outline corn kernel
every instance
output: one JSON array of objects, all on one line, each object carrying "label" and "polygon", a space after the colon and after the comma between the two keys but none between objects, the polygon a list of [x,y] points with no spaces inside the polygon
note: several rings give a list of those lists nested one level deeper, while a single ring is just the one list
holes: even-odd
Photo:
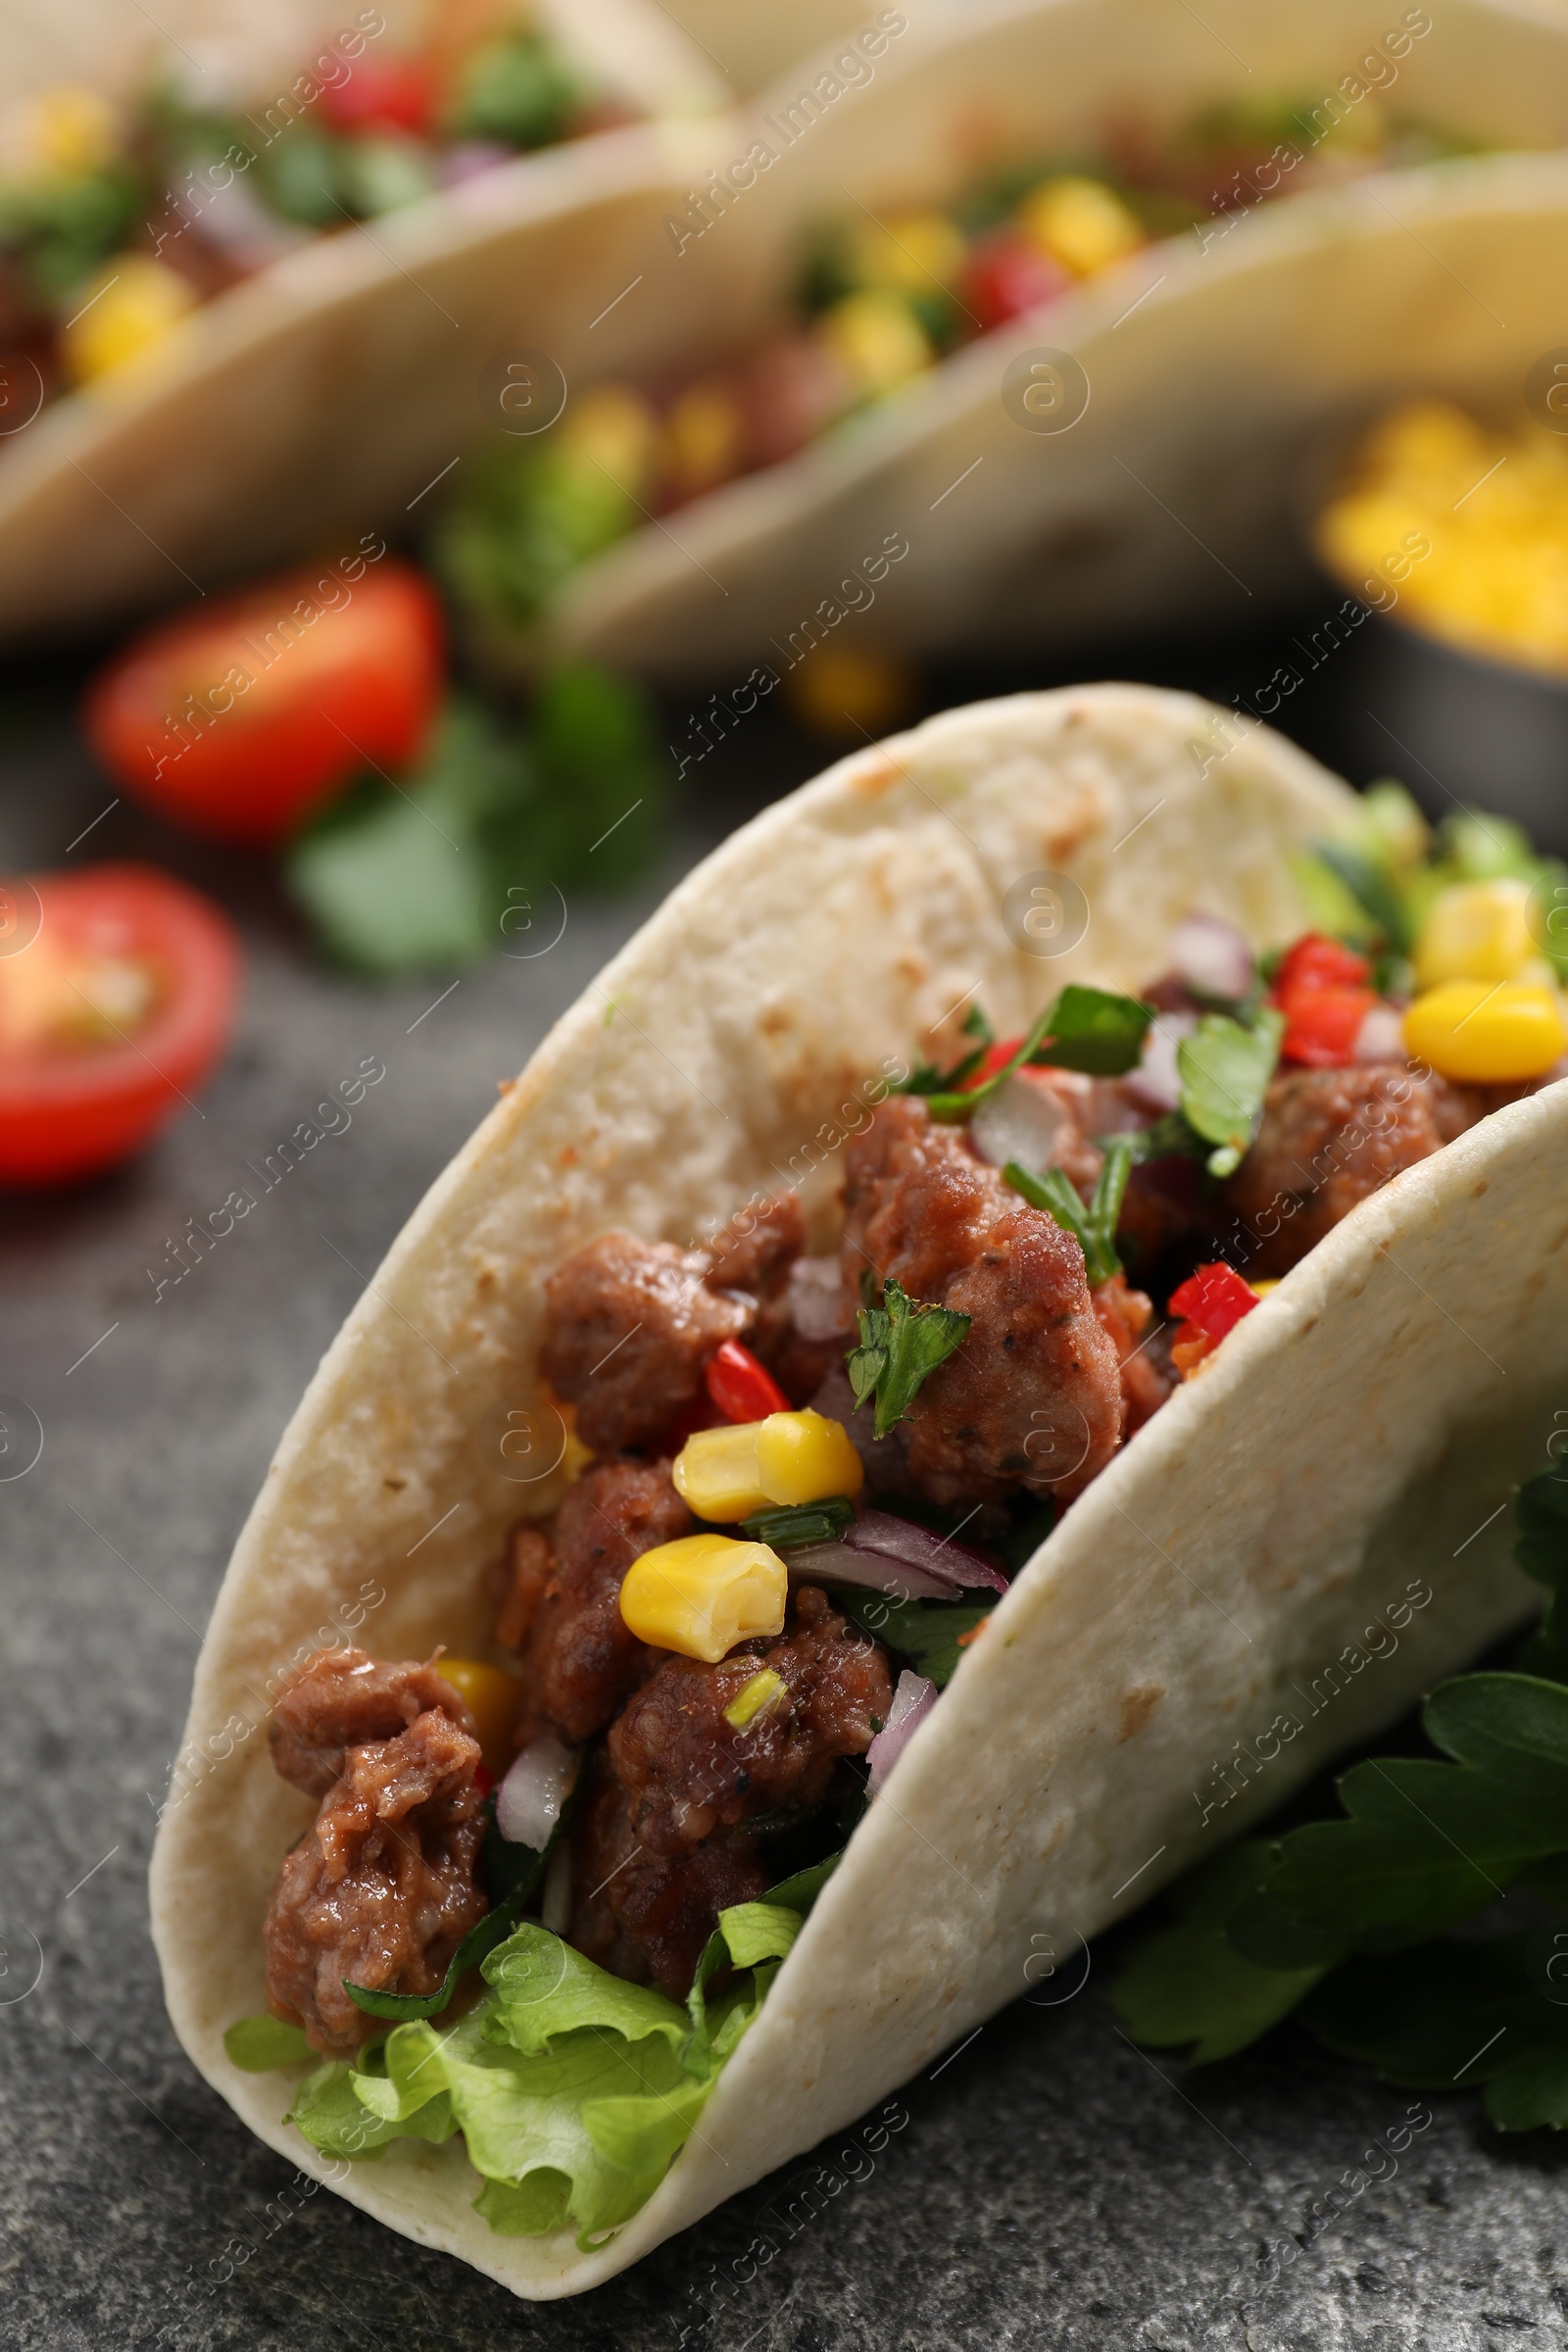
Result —
[{"label": "corn kernel", "polygon": [[187,279],[151,258],[122,253],[99,273],[96,292],[78,289],[81,298],[74,319],[62,332],[62,351],[70,375],[80,384],[103,376],[164,338],[197,306],[197,292]]},{"label": "corn kernel", "polygon": [[1521,878],[1504,878],[1460,885],[1441,893],[1421,928],[1414,952],[1415,970],[1422,989],[1430,989],[1456,978],[1494,981],[1515,979],[1538,953],[1530,928],[1531,886]]},{"label": "corn kernel", "polygon": [[827,642],[819,645],[787,673],[786,688],[795,720],[814,734],[858,742],[889,733],[906,718],[915,700],[915,680],[907,663],[889,654]]},{"label": "corn kernel", "polygon": [[1254,1296],[1260,1299],[1264,1298],[1279,1287],[1279,1278],[1257,1280],[1249,1285]]},{"label": "corn kernel", "polygon": [[1028,194],[1019,207],[1018,221],[1025,235],[1077,276],[1089,276],[1146,243],[1145,229],[1131,210],[1102,182],[1083,176],[1069,175],[1046,180]]},{"label": "corn kernel", "polygon": [[867,285],[894,289],[906,295],[929,296],[952,288],[964,268],[967,248],[961,232],[948,217],[935,211],[902,216],[887,224],[864,222],[853,242],[852,265],[858,277]]},{"label": "corn kernel", "polygon": [[495,1780],[503,1777],[514,1757],[513,1734],[522,1688],[514,1677],[488,1663],[443,1655],[437,1662],[437,1673],[460,1694],[473,1716],[485,1766]]},{"label": "corn kernel", "polygon": [[889,393],[930,367],[934,357],[932,346],[906,303],[895,293],[872,289],[847,295],[823,314],[817,329],[831,357],[838,363],[856,399],[873,399]]},{"label": "corn kernel", "polygon": [[670,493],[679,501],[695,497],[725,481],[741,469],[744,458],[744,421],[737,397],[723,385],[703,382],[692,386],[675,401],[665,417],[661,448],[662,470]]},{"label": "corn kernel", "polygon": [[687,1440],[673,1465],[672,1476],[677,1492],[698,1518],[733,1522],[747,1517],[770,1499],[760,1482],[756,1446],[762,1423],[747,1423],[695,1432]]},{"label": "corn kernel", "polygon": [[650,483],[660,427],[654,411],[643,395],[630,387],[612,383],[591,390],[567,413],[561,429],[561,448],[597,466],[633,498],[639,497]]},{"label": "corn kernel", "polygon": [[832,1495],[855,1495],[863,1484],[864,1471],[859,1455],[841,1423],[809,1409],[772,1414],[760,1425],[755,1451],[760,1482],[768,1501],[778,1505],[801,1505]]},{"label": "corn kernel", "polygon": [[733,1729],[744,1730],[756,1717],[773,1704],[789,1689],[782,1678],[774,1669],[763,1667],[746,1683],[723,1712],[724,1719]]},{"label": "corn kernel", "polygon": [[116,110],[105,97],[83,85],[59,85],[40,92],[25,110],[20,125],[17,162],[24,174],[86,176],[103,171],[113,160],[122,142]]},{"label": "corn kernel", "polygon": [[1403,1031],[1406,1050],[1445,1077],[1462,1081],[1507,1083],[1544,1075],[1568,1050],[1568,1034],[1555,991],[1544,984],[1454,979],[1416,998],[1404,1016]]},{"label": "corn kernel", "polygon": [[620,1612],[631,1633],[651,1645],[713,1664],[743,1641],[782,1633],[788,1594],[787,1571],[781,1557],[765,1544],[705,1532],[657,1546],[634,1560],[621,1584]]}]

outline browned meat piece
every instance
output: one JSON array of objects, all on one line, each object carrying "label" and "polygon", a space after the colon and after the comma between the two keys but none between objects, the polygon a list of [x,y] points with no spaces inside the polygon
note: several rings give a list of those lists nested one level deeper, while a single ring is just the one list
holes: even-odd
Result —
[{"label": "browned meat piece", "polygon": [[1245,1268],[1250,1277],[1273,1278],[1288,1271],[1361,1200],[1473,1124],[1492,1105],[1478,1089],[1460,1088],[1435,1075],[1420,1078],[1397,1064],[1367,1064],[1344,1069],[1291,1069],[1269,1084],[1259,1134],[1223,1191],[1224,1201],[1256,1245]]},{"label": "browned meat piece", "polygon": [[1167,1251],[1185,1244],[1201,1248],[1205,1240],[1211,1241],[1219,1231],[1210,1186],[1200,1161],[1188,1154],[1166,1156],[1135,1166],[1130,1174],[1117,1226],[1117,1250],[1137,1275],[1144,1276]]},{"label": "browned meat piece", "polygon": [[1147,1294],[1131,1288],[1120,1274],[1091,1293],[1097,1318],[1116,1348],[1120,1366],[1120,1380],[1126,1414],[1124,1434],[1129,1437],[1146,1423],[1167,1398],[1173,1385],[1152,1354],[1148,1334],[1152,1308]]},{"label": "browned meat piece", "polygon": [[[431,1706],[392,1738],[349,1745],[341,1777],[329,1788],[313,1828],[286,1856],[271,1895],[265,1926],[269,2004],[275,2015],[302,2024],[313,2046],[330,2057],[350,2057],[380,2023],[360,2010],[343,1989],[344,1979],[370,1987],[423,1995],[437,1989],[462,1939],[488,1910],[474,1878],[483,1826],[474,1775],[481,1756],[477,1740],[441,1706]],[[427,1669],[390,1669],[411,1677]]]},{"label": "browned meat piece", "polygon": [[958,1350],[924,1380],[902,1433],[911,1471],[927,1497],[945,1508],[1004,1499],[1022,1488],[1068,1499],[1089,1483],[1115,1450],[1122,1434],[1123,1410],[1116,1349],[1094,1314],[1079,1245],[1047,1215],[1030,1207],[971,1152],[961,1129],[933,1122],[922,1100],[898,1097],[883,1105],[870,1128],[848,1146],[843,1261],[847,1285],[868,1264],[880,1283],[895,1277],[911,1298],[970,1314],[972,1327]]},{"label": "browned meat piece", "polygon": [[536,1613],[555,1569],[555,1559],[549,1537],[537,1526],[525,1525],[513,1531],[507,1563],[507,1581],[495,1625],[495,1641],[503,1647],[520,1649],[533,1625]]},{"label": "browned meat piece", "polygon": [[628,1692],[652,1671],[660,1655],[638,1641],[619,1614],[619,1591],[626,1570],[641,1553],[691,1532],[692,1518],[671,1484],[668,1467],[622,1459],[597,1464],[569,1489],[555,1519],[553,1567],[532,1611],[521,1652],[525,1692],[517,1733],[519,1747],[547,1728],[568,1742],[580,1742],[605,1728]]},{"label": "browned meat piece", "polygon": [[780,1294],[805,1244],[805,1221],[797,1194],[789,1190],[758,1205],[749,1205],[736,1213],[707,1247],[708,1282],[715,1290],[738,1290],[765,1299]]},{"label": "browned meat piece", "polygon": [[575,1406],[577,1435],[597,1452],[653,1445],[698,1399],[704,1363],[719,1345],[748,1331],[756,1310],[736,1298],[723,1296],[707,1285],[708,1256],[612,1231],[573,1253],[548,1281],[547,1294],[549,1323],[540,1362],[558,1396]]},{"label": "browned meat piece", "polygon": [[345,1770],[345,1749],[365,1742],[391,1740],[429,1708],[441,1711],[471,1735],[474,1723],[459,1693],[441,1678],[434,1661],[421,1665],[374,1661],[361,1648],[325,1648],[307,1660],[276,1699],[269,1734],[272,1761],[279,1775],[315,1797],[324,1796]]},{"label": "browned meat piece", "polygon": [[654,1856],[642,1848],[631,1827],[626,1794],[601,1752],[593,1788],[572,1837],[572,1906],[567,1938],[588,1957],[614,1974],[637,1984],[653,1980],[671,1997],[683,2000],[690,1987],[697,1961],[723,1908],[760,1896],[769,1881],[753,1840],[743,1836],[722,1836],[678,1856]]},{"label": "browned meat piece", "polygon": [[[667,1655],[611,1727],[610,1759],[629,1800],[632,1831],[646,1851],[666,1856],[691,1849],[719,1830],[781,1811],[808,1812],[822,1802],[836,1759],[864,1751],[891,1705],[892,1686],[881,1648],[836,1612],[820,1591],[805,1585],[794,1592],[790,1625],[778,1640],[749,1642],[713,1666],[678,1655]],[[780,1677],[786,1690],[738,1730],[723,1713],[764,1665]]]}]

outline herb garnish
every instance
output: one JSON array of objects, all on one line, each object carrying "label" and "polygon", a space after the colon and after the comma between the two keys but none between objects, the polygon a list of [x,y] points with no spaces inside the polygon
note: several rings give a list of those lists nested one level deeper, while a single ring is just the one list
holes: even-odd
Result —
[{"label": "herb garnish", "polygon": [[980,1085],[966,1091],[955,1091],[983,1058],[983,1049],[946,1074],[940,1086],[906,1083],[906,1090],[925,1093],[932,1115],[943,1121],[964,1120],[1025,1063],[1062,1067],[1102,1076],[1122,1075],[1140,1061],[1146,1032],[1153,1018],[1152,1010],[1135,998],[1070,983],[1039,1017],[1011,1056]]},{"label": "herb garnish", "polygon": [[928,1062],[919,1063],[905,1080],[894,1084],[890,1092],[928,1096],[954,1091],[981,1065],[987,1053],[996,1042],[994,1028],[981,1006],[977,1004],[970,1006],[960,1026],[962,1033],[978,1040],[973,1049],[945,1071]]},{"label": "herb garnish", "polygon": [[1202,1014],[1195,1034],[1181,1041],[1177,1054],[1182,1115],[1197,1136],[1215,1148],[1205,1155],[1209,1173],[1219,1179],[1234,1173],[1256,1131],[1266,1090],[1276,1068],[1286,1018],[1276,1007],[1262,1006],[1250,1027],[1224,1014]]},{"label": "herb garnish", "polygon": [[1128,1178],[1135,1155],[1132,1140],[1124,1135],[1104,1138],[1102,1171],[1091,1202],[1087,1205],[1062,1169],[1053,1166],[1037,1177],[1016,1161],[1008,1161],[1004,1171],[1004,1181],[1077,1239],[1083,1251],[1087,1278],[1091,1289],[1099,1288],[1123,1270],[1115,1246],[1115,1232]]},{"label": "herb garnish", "polygon": [[847,1496],[835,1496],[801,1505],[772,1506],[755,1512],[740,1523],[747,1538],[777,1549],[837,1540],[854,1518],[854,1506]]},{"label": "herb garnish", "polygon": [[1446,1933],[1516,1889],[1568,1914],[1568,1477],[1555,1470],[1527,1481],[1516,1497],[1516,1558],[1551,1593],[1543,1627],[1523,1647],[1517,1672],[1476,1672],[1442,1684],[1423,1707],[1423,1728],[1446,1758],[1372,1758],[1352,1767],[1339,1784],[1347,1817],[1310,1823],[1276,1841],[1250,1839],[1188,1878],[1174,1895],[1178,1922],[1147,1937],[1114,1987],[1111,2002],[1135,2038],[1156,2044],[1195,2043],[1200,2062],[1232,2054],[1291,2012],[1330,2047],[1414,2088],[1485,2085],[1486,2114],[1497,2129],[1568,2128],[1568,2016],[1552,1965],[1568,1947],[1568,1924],[1474,1941]]},{"label": "herb garnish", "polygon": [[834,1588],[834,1602],[846,1616],[908,1660],[913,1669],[944,1690],[957,1669],[962,1639],[973,1634],[995,1606],[998,1595],[989,1595],[982,1603],[916,1600],[899,1601],[860,1588]]},{"label": "herb garnish", "polygon": [[874,1436],[882,1440],[906,1415],[924,1378],[958,1348],[970,1328],[970,1316],[910,1298],[896,1280],[889,1279],[884,1286],[884,1307],[858,1310],[861,1346],[848,1354],[847,1369],[858,1406],[875,1394]]}]

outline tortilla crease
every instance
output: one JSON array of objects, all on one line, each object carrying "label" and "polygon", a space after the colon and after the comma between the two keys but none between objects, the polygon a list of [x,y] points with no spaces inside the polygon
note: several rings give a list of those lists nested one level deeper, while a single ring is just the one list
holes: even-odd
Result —
[{"label": "tortilla crease", "polygon": [[[0,639],[79,629],[298,556],[351,549],[368,528],[404,532],[453,456],[496,443],[479,401],[484,370],[499,355],[545,351],[576,394],[609,376],[664,383],[774,332],[791,311],[806,245],[823,221],[950,199],[994,158],[1077,151],[1104,123],[1175,127],[1217,101],[1298,93],[1351,139],[1383,109],[1540,151],[1568,145],[1568,16],[1511,0],[1448,0],[1418,35],[1371,0],[1218,0],[1197,12],[1159,0],[1001,0],[978,10],[905,0],[895,34],[866,0],[854,66],[835,72],[850,35],[785,72],[750,107],[698,122],[663,121],[545,151],[302,251],[203,308],[180,333],[50,411],[0,448]],[[1568,165],[1544,157],[1461,162],[1229,215],[1222,237],[1167,239],[970,350],[789,462],[693,503],[668,527],[641,529],[581,571],[549,643],[485,632],[481,651],[496,668],[529,664],[554,644],[669,678],[770,659],[895,532],[910,546],[853,626],[901,648],[1059,637],[1230,599],[1303,576],[1289,497],[1304,435],[1412,387],[1478,398],[1517,382],[1562,333],[1554,296],[1568,208]],[[1027,432],[998,399],[1004,368],[1042,345],[1068,349],[1091,379],[1090,409],[1064,435]],[[735,42],[710,41],[740,85],[779,36],[776,13],[748,0]],[[556,0],[581,46],[611,0]],[[669,116],[684,102],[650,73],[647,104]],[[734,171],[760,138],[774,159],[754,180]],[[811,39],[828,27],[825,0],[789,30]],[[1204,552],[1178,522],[1202,504]]]},{"label": "tortilla crease", "polygon": [[[1037,1980],[1047,1942],[1062,1957],[1234,1834],[1531,1610],[1498,1505],[1534,1465],[1568,1365],[1567,1085],[1507,1107],[1363,1203],[1277,1289],[1095,1482],[1012,1586],[858,1831],[672,2172],[644,2210],[602,2249],[494,2235],[469,2206],[479,2184],[460,2146],[402,2142],[374,2165],[329,2167],[283,2123],[292,2082],[238,2073],[223,2054],[223,2029],[265,2005],[262,1923],[275,1870],[311,1811],[269,1762],[267,1697],[289,1662],[337,1631],[393,1659],[487,1641],[480,1578],[529,1494],[486,1464],[480,1442],[511,1403],[535,1400],[544,1278],[578,1244],[612,1226],[686,1241],[794,1176],[825,1237],[845,1135],[918,1041],[978,995],[1005,1034],[1072,980],[1133,988],[1161,971],[1174,922],[1201,906],[1274,942],[1301,924],[1286,858],[1346,814],[1348,790],[1280,737],[1184,695],[1109,683],[979,704],[856,755],[752,822],[694,872],[566,1014],[417,1209],[321,1364],[280,1446],[217,1600],[152,1867],[152,1917],[172,2019],[195,2065],[266,2141],[405,2234],[456,2253],[525,2297],[587,2288],[868,2107]],[[1083,892],[1088,929],[1056,957],[1022,954],[1001,916],[1008,891],[1049,871]],[[1216,1765],[1290,1709],[1302,1732],[1205,1832]],[[1427,1591],[1391,1655],[1348,1673],[1341,1655],[1414,1584]]]}]

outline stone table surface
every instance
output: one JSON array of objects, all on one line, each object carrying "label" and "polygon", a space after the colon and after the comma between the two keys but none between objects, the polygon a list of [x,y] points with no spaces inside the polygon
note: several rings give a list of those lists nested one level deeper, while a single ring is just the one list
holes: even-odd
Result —
[{"label": "stone table surface", "polygon": [[[267,882],[237,861],[179,846],[115,809],[74,856],[147,851],[218,890],[247,931],[250,979],[237,1050],[202,1102],[135,1168],[68,1197],[0,1202],[0,1387],[37,1413],[45,1443],[34,1469],[0,1486],[0,2340],[14,2352],[289,2352],[562,2347],[562,2352],[991,2352],[995,2346],[1436,2352],[1568,2339],[1568,2185],[1552,2142],[1497,2140],[1460,2097],[1422,2104],[1285,2033],[1251,2056],[1197,2075],[1132,2048],[1099,1996],[1107,1964],[1044,1982],[863,2126],[754,2188],[613,2283],[570,2303],[528,2307],[449,2258],[416,2248],[329,2195],[299,2195],[290,2166],[254,2140],[187,2064],[167,2024],[148,1932],[144,1873],[203,1625],[234,1537],[306,1378],[413,1205],[544,1031],[655,899],[573,906],[550,955],[378,993],[325,973],[306,954]],[[0,758],[0,857],[52,864],[112,797],[75,744],[48,680],[39,704],[13,716]],[[213,1207],[366,1055],[385,1062],[385,1082],[182,1281],[154,1296],[186,1219]],[[760,727],[716,786],[689,806],[662,885],[731,821],[815,762]]]}]

